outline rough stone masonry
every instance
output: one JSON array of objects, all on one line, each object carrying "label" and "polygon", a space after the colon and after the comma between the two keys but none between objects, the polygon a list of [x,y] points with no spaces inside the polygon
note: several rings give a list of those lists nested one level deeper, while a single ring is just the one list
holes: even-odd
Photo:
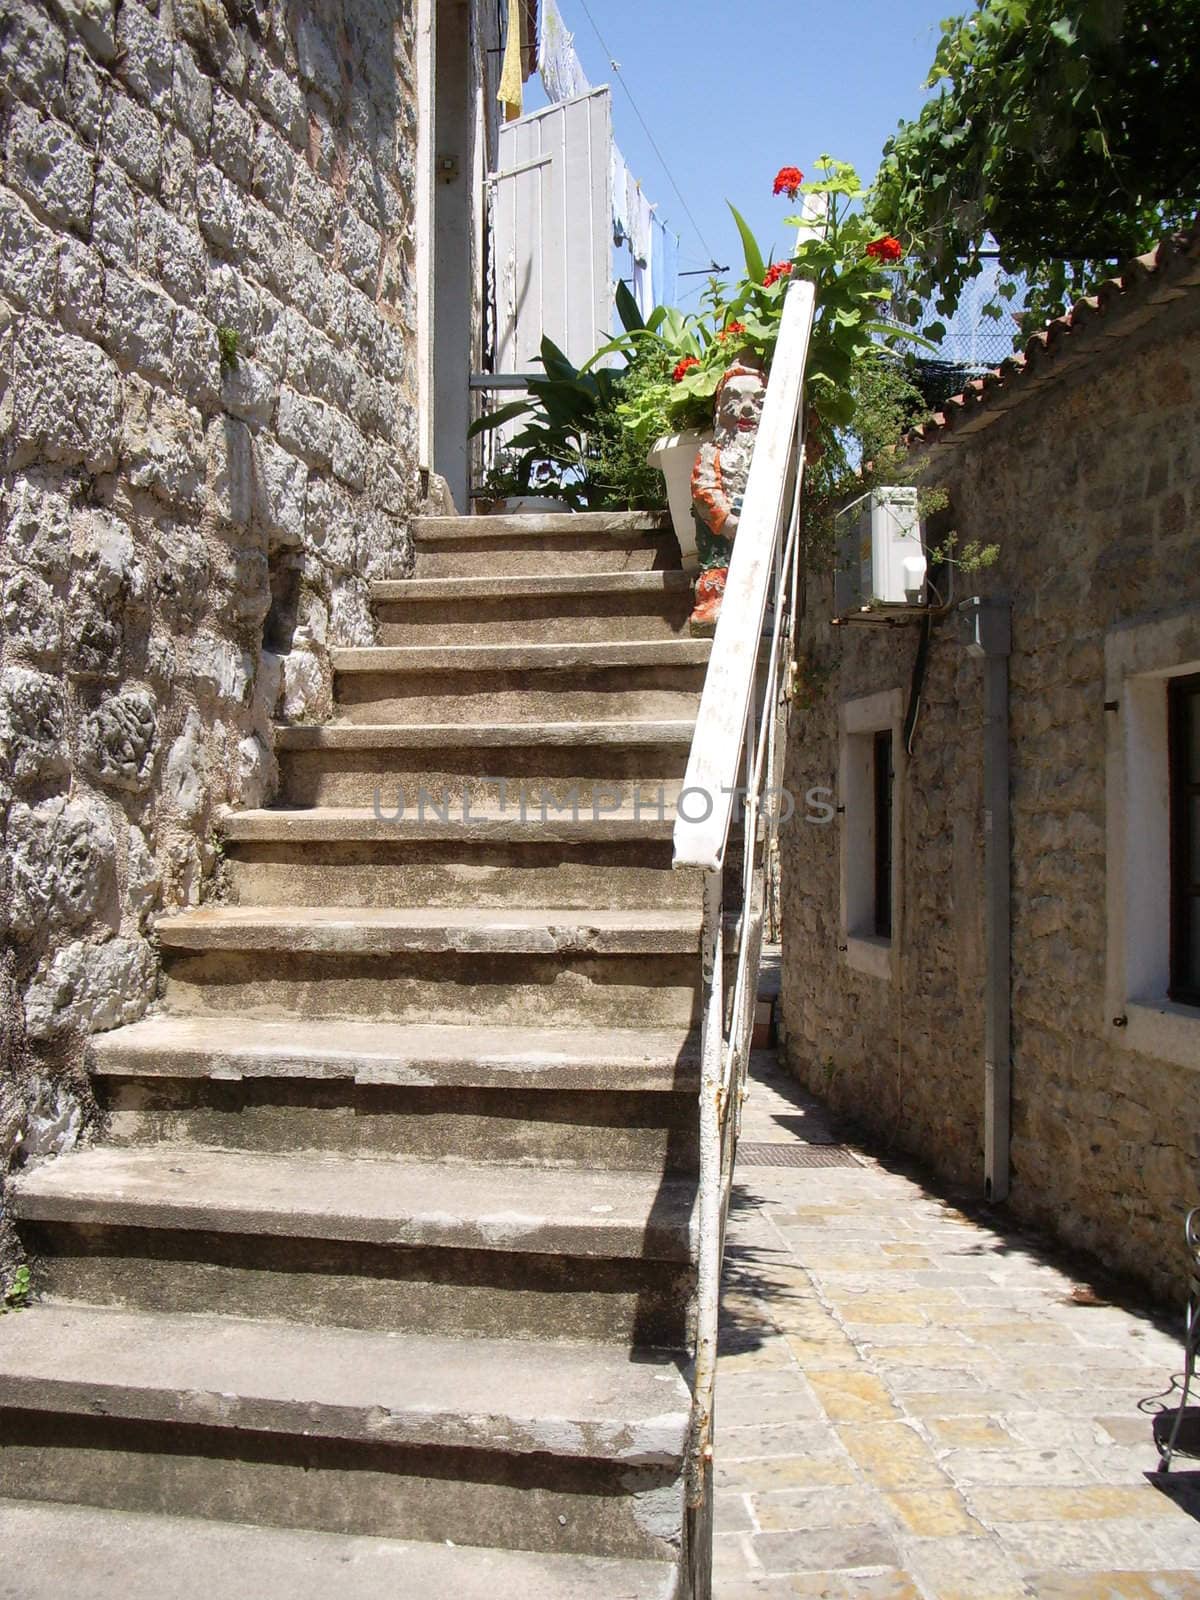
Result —
[{"label": "rough stone masonry", "polygon": [[222,804],[259,804],[275,782],[269,723],[324,716],[330,692],[326,645],[372,643],[367,581],[407,572],[407,520],[417,493],[414,377],[413,180],[416,134],[412,5],[398,0],[5,0],[0,19],[0,806],[4,829],[0,1164],[71,1143],[90,1115],[84,1070],[86,1036],[137,1017],[154,997],[158,962],[148,928],[153,911],[194,901],[216,862],[213,821]]},{"label": "rough stone masonry", "polygon": [[[1106,1003],[1107,916],[1105,639],[1114,628],[1173,612],[1200,618],[1200,294],[1192,244],[1171,281],[1133,272],[1127,325],[1115,295],[1084,361],[1068,340],[1052,381],[1035,379],[993,423],[918,455],[924,480],[945,490],[960,540],[1000,546],[995,567],[959,578],[958,593],[1004,594],[1012,600],[1011,723],[1013,1125],[1011,1211],[1044,1226],[1176,1303],[1185,1286],[1182,1213],[1200,1201],[1200,1118],[1197,1114],[1200,1015],[1190,1064],[1129,1048]],[[839,917],[839,829],[792,822],[783,841],[784,1009],[789,1066],[810,1089],[953,1183],[978,1192],[983,1184],[983,672],[946,622],[934,628],[913,748],[894,802],[900,813],[894,932],[887,979],[851,968]],[[839,705],[872,692],[893,690],[907,706],[918,642],[917,628],[834,627],[830,575],[811,573],[801,651],[817,693],[792,719],[788,782],[795,793],[838,781]]]}]

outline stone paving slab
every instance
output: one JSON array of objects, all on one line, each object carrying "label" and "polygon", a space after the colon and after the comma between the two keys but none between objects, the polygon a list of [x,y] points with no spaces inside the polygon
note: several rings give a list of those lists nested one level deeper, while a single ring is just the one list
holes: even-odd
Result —
[{"label": "stone paving slab", "polygon": [[[1200,1600],[1200,1472],[1183,1460],[1167,1480],[1158,1475],[1151,1416],[1182,1366],[1182,1339],[1151,1316],[1108,1303],[1043,1255],[1025,1234],[978,1222],[907,1177],[857,1151],[859,1166],[844,1168],[739,1167],[729,1231],[717,1400],[715,1596],[725,1600]],[[755,1057],[741,1137],[748,1142],[839,1142],[823,1111],[764,1054]]]}]

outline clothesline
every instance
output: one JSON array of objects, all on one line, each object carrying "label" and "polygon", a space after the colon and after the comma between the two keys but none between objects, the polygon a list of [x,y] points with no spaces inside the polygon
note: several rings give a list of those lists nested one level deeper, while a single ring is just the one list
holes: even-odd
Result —
[{"label": "clothesline", "polygon": [[[629,248],[631,291],[643,317],[656,305],[676,303],[680,236],[656,214],[657,206],[651,203],[614,143],[610,155],[611,205],[614,246]],[[566,28],[554,0],[541,0],[539,11],[538,69],[547,98],[554,103],[587,94],[591,86],[576,52],[572,33]]]}]

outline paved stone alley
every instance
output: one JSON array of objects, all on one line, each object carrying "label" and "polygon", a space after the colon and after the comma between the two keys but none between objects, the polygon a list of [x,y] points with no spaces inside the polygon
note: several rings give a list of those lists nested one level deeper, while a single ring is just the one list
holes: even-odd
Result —
[{"label": "paved stone alley", "polygon": [[[843,1155],[819,1110],[766,1054],[756,1057],[730,1224],[717,1422],[716,1600],[822,1597],[839,1600],[1200,1600],[1200,1473],[1185,1459],[1167,1479],[1156,1478],[1151,1416],[1182,1363],[1182,1342],[1147,1317],[1119,1308],[1039,1254],[1033,1239],[975,1222],[917,1181],[857,1151]],[[761,1159],[803,1147],[802,1158],[853,1165],[761,1166]]]}]

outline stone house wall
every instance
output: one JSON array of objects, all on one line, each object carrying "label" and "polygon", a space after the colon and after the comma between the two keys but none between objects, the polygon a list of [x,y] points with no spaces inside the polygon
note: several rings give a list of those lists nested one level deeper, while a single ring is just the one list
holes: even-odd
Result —
[{"label": "stone house wall", "polygon": [[[959,580],[959,593],[1006,595],[1012,599],[1011,725],[1013,1116],[1011,1209],[1168,1295],[1182,1285],[1181,1211],[1200,1200],[1199,1041],[1191,1067],[1128,1049],[1105,1004],[1107,919],[1105,635],[1116,623],[1200,605],[1200,296],[1191,292],[1051,386],[1032,392],[976,434],[925,447],[916,455],[924,481],[947,489],[959,538],[1000,544],[997,566]],[[839,945],[839,825],[806,825],[799,807],[783,839],[784,1028],[791,1070],[838,1108],[955,1184],[983,1193],[983,999],[982,664],[969,657],[949,620],[935,626],[914,749],[895,799],[901,810],[897,908],[890,980],[851,970]],[[831,627],[832,582],[811,574],[800,650],[814,708],[792,714],[788,778],[793,791],[837,784],[839,704],[857,695],[896,688],[907,704],[919,628]]]},{"label": "stone house wall", "polygon": [[4,829],[0,1170],[16,1156],[68,1143],[89,1115],[82,1045],[88,1033],[136,1018],[154,996],[158,964],[148,925],[154,911],[196,901],[217,857],[212,826],[221,805],[258,805],[272,790],[271,717],[320,718],[329,706],[328,645],[372,643],[368,580],[404,574],[410,559],[408,520],[419,491],[416,435],[414,212],[417,121],[412,0],[7,0],[0,14],[0,806]]}]

